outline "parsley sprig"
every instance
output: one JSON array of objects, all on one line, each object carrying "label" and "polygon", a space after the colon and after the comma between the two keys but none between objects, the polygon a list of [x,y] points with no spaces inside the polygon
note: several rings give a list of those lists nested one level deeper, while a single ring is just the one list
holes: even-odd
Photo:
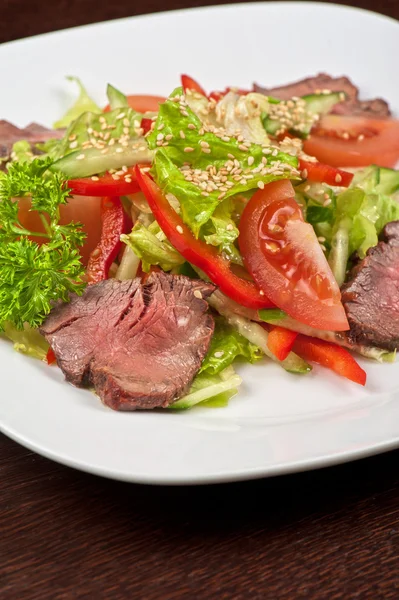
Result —
[{"label": "parsley sprig", "polygon": [[[84,269],[80,259],[79,248],[83,243],[85,235],[82,231],[79,223],[60,224],[60,205],[67,203],[70,192],[62,175],[50,172],[51,159],[36,159],[30,162],[9,164],[8,173],[0,173],[0,329],[6,320],[21,329],[26,322],[33,327],[39,326],[50,311],[54,301],[59,299],[67,301],[71,292],[81,293],[85,285],[82,279]],[[18,214],[18,203],[14,198],[30,196],[32,205],[31,209],[38,212],[46,233],[27,230],[20,222]],[[46,243],[40,245],[32,240],[36,237],[46,238]]]}]

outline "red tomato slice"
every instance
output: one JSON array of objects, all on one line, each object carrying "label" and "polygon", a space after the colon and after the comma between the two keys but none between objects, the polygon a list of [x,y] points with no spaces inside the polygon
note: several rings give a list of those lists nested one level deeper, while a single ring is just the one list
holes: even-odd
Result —
[{"label": "red tomato slice", "polygon": [[137,193],[140,189],[136,177],[134,167],[130,167],[123,175],[113,175],[107,173],[100,177],[91,177],[69,180],[67,185],[71,189],[73,194],[81,196],[94,196],[98,197],[111,196],[122,196]]},{"label": "red tomato slice", "polygon": [[[165,97],[148,95],[128,95],[127,98],[129,107],[141,113],[150,112],[159,112],[159,104],[163,103],[166,99]],[[110,106],[108,105],[104,108],[104,112],[110,112]]]},{"label": "red tomato slice", "polygon": [[303,178],[313,182],[326,183],[332,186],[348,187],[353,179],[354,174],[319,162],[305,161],[301,159],[299,161],[299,167],[302,173]]},{"label": "red tomato slice", "polygon": [[383,167],[394,167],[399,158],[399,121],[391,119],[376,119],[335,115],[328,115],[323,117],[304,144],[304,150],[308,155],[315,156],[319,161],[335,167],[341,166],[354,167],[367,166],[371,164],[376,164]]},{"label": "red tomato slice", "polygon": [[[63,225],[68,224],[73,221],[82,223],[85,232],[87,236],[84,245],[80,250],[82,258],[82,262],[86,264],[91,253],[97,245],[100,239],[102,227],[101,218],[101,203],[99,198],[91,196],[89,197],[75,196],[68,199],[68,203],[60,206],[60,223]],[[19,211],[18,216],[21,224],[31,231],[40,232],[44,232],[43,224],[38,213],[30,210],[31,206],[31,202],[30,198],[19,198]],[[33,240],[39,243],[45,243],[47,238],[39,238],[35,237]]]},{"label": "red tomato slice", "polygon": [[264,189],[255,193],[244,209],[240,222],[239,245],[247,268],[258,285],[272,302],[298,320],[314,328],[335,331],[345,330],[349,328],[344,308],[340,300],[340,290],[323,253],[312,226],[304,221],[299,205],[295,202],[292,184],[287,180],[269,183]]},{"label": "red tomato slice", "polygon": [[181,81],[184,92],[188,90],[190,90],[199,93],[204,96],[206,97],[207,95],[203,88],[201,87],[199,83],[189,76],[185,74],[181,75]]}]

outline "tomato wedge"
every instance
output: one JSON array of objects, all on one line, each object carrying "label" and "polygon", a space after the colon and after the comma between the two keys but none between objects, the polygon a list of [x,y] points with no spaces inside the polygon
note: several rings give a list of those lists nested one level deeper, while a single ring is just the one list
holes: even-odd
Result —
[{"label": "tomato wedge", "polygon": [[359,167],[374,164],[384,167],[394,167],[399,159],[399,121],[392,119],[375,119],[360,117],[353,117],[337,115],[327,115],[320,120],[318,124],[304,144],[304,150],[308,155],[315,156],[319,161],[335,167]]},{"label": "tomato wedge", "polygon": [[315,362],[334,371],[338,374],[354,382],[364,386],[365,385],[367,376],[365,371],[360,366],[349,352],[344,348],[333,343],[299,334],[296,339],[293,346],[293,350],[306,361]]},{"label": "tomato wedge", "polygon": [[[127,98],[129,107],[136,111],[141,113],[150,112],[158,112],[159,108],[159,104],[163,103],[166,99],[165,97],[149,95],[128,95]],[[110,111],[110,106],[108,105],[103,109],[105,113]]]},{"label": "tomato wedge", "polygon": [[205,272],[208,277],[218,286],[222,292],[243,306],[255,309],[274,306],[265,295],[253,282],[240,278],[231,271],[229,262],[221,257],[215,248],[196,238],[177,213],[171,206],[161,190],[153,180],[137,166],[136,171],[136,177],[156,220],[170,242],[182,255],[188,261]]},{"label": "tomato wedge", "polygon": [[67,184],[74,195],[85,196],[96,196],[100,197],[109,196],[122,196],[137,193],[140,189],[136,177],[134,167],[131,167],[126,170],[123,175],[118,175],[107,173],[100,177],[92,177],[69,180]]},{"label": "tomato wedge", "polygon": [[279,326],[273,326],[270,330],[268,335],[267,344],[270,351],[281,361],[285,360],[292,349],[298,333]]},{"label": "tomato wedge", "polygon": [[349,187],[354,175],[349,172],[318,162],[307,161],[300,159],[299,161],[299,165],[303,178],[313,182],[326,183],[333,186]]},{"label": "tomato wedge", "polygon": [[187,90],[190,90],[198,93],[206,97],[207,95],[206,93],[200,84],[192,78],[189,76],[185,74],[181,75],[181,82],[184,92],[187,92]]},{"label": "tomato wedge", "polygon": [[91,254],[89,260],[86,273],[87,280],[89,284],[97,283],[108,278],[109,270],[113,261],[117,257],[122,244],[120,236],[131,231],[132,225],[131,221],[125,212],[119,197],[104,197],[101,202],[102,218],[102,228],[100,241],[95,249]]},{"label": "tomato wedge", "polygon": [[294,198],[294,190],[289,180],[282,180],[268,184],[263,190],[257,191],[245,207],[239,225],[240,232],[239,243],[244,262],[254,280],[270,300],[291,316],[312,327],[325,330],[337,331],[349,329],[345,311],[340,299],[340,290],[323,253],[312,226],[304,221],[301,210]]}]

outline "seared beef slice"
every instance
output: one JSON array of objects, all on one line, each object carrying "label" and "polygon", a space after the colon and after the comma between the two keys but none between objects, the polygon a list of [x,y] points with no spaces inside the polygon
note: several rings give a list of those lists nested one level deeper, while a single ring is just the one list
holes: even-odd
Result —
[{"label": "seared beef slice", "polygon": [[364,101],[359,100],[359,91],[349,78],[344,76],[340,77],[334,77],[321,73],[316,76],[307,78],[284,86],[271,88],[265,88],[256,84],[254,86],[254,91],[275,97],[281,100],[288,100],[294,96],[303,96],[316,93],[322,90],[327,89],[333,92],[345,92],[347,96],[347,100],[336,105],[332,112],[339,114],[385,117],[390,116],[390,110],[386,101],[381,99],[368,100]]},{"label": "seared beef slice", "polygon": [[386,225],[383,232],[383,241],[368,251],[367,255],[352,271],[349,282],[342,288],[342,301],[345,307],[350,327],[348,335],[349,340],[355,343],[380,347],[391,351],[399,347],[399,220]]},{"label": "seared beef slice", "polygon": [[88,287],[82,297],[73,297],[71,303],[59,305],[52,311],[42,328],[42,332],[53,348],[59,365],[68,380],[77,385],[92,383],[103,402],[112,408],[122,410],[147,409],[167,406],[187,392],[209,347],[214,328],[213,318],[207,312],[208,305],[204,299],[214,291],[213,285],[181,276],[176,276],[160,273],[151,275],[144,287],[139,280],[121,282],[109,280]]}]

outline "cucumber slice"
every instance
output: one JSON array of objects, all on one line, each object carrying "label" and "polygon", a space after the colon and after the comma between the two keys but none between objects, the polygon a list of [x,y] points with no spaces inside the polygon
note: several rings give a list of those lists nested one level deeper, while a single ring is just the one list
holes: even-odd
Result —
[{"label": "cucumber slice", "polygon": [[110,84],[107,84],[107,95],[111,111],[119,108],[128,107],[128,103],[127,99],[125,95]]},{"label": "cucumber slice", "polygon": [[316,120],[318,115],[323,115],[329,113],[336,104],[345,100],[347,95],[343,92],[333,92],[326,94],[322,93],[308,95],[288,101],[283,101],[276,103],[275,99],[268,98],[271,106],[269,113],[262,113],[262,121],[265,129],[268,134],[275,136],[280,132],[287,130],[292,134],[298,137],[306,138],[309,134]]},{"label": "cucumber slice", "polygon": [[108,152],[104,154],[103,151],[97,148],[91,148],[70,153],[54,163],[51,168],[52,171],[61,172],[69,179],[85,177],[105,172],[111,169],[119,170],[123,166],[132,166],[139,163],[151,163],[153,156],[153,152],[149,150],[144,140],[142,140],[126,147],[116,144],[107,148]]}]

